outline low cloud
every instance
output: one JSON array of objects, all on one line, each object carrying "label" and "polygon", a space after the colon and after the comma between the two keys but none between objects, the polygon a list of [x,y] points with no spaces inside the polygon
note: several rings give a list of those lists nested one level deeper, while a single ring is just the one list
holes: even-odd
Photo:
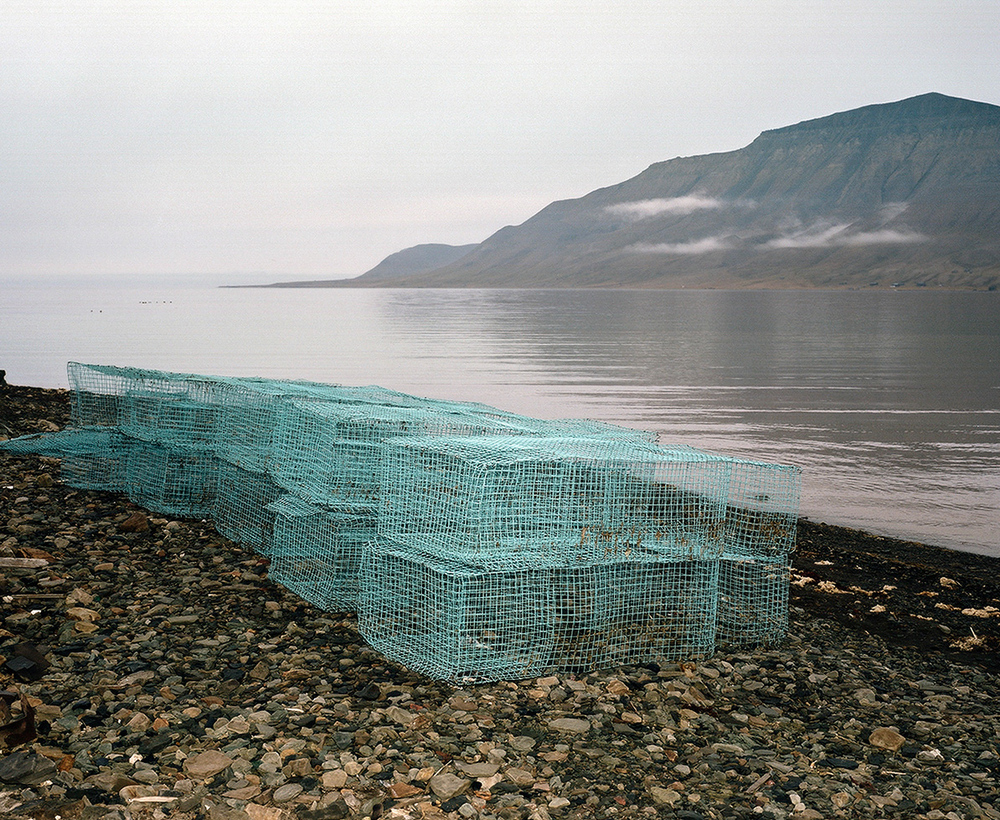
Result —
[{"label": "low cloud", "polygon": [[610,214],[638,220],[645,219],[665,214],[672,215],[685,215],[701,210],[717,209],[723,206],[723,201],[714,198],[696,194],[682,197],[650,199],[621,203],[608,206],[603,210]]},{"label": "low cloud", "polygon": [[891,202],[884,204],[880,210],[879,215],[883,224],[901,216],[908,208],[908,202]]},{"label": "low cloud", "polygon": [[642,243],[631,246],[630,250],[637,253],[656,254],[693,255],[708,253],[728,249],[729,245],[724,237],[716,236],[688,242],[676,243]]},{"label": "low cloud", "polygon": [[906,244],[924,241],[926,237],[921,234],[905,229],[884,229],[851,233],[849,224],[839,224],[837,225],[814,225],[807,229],[773,239],[765,243],[764,247],[773,248],[822,248],[844,246],[859,246],[883,244]]},{"label": "low cloud", "polygon": [[852,245],[891,244],[907,244],[925,241],[926,237],[916,232],[905,230],[885,229],[882,230],[853,234],[844,238],[843,244]]}]

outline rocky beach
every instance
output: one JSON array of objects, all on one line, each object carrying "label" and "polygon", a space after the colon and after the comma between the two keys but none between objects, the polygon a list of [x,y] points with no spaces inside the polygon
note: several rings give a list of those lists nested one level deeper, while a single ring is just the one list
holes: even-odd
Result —
[{"label": "rocky beach", "polygon": [[[1000,560],[800,520],[793,562],[790,635],[778,646],[718,651],[713,658],[463,687],[431,680],[388,661],[365,644],[352,614],[320,611],[269,579],[267,559],[217,534],[208,521],[170,519],[137,507],[121,495],[72,489],[60,481],[55,459],[0,454],[0,816],[14,818],[212,818],[218,820],[521,818],[843,818],[1000,819]],[[69,421],[69,392],[0,386],[0,438],[57,430]]]}]

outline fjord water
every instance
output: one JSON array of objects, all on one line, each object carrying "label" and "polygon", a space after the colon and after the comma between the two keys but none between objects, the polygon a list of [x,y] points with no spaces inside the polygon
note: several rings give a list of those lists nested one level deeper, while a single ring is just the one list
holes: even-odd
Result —
[{"label": "fjord water", "polygon": [[306,379],[347,384],[375,384],[424,396],[477,401],[539,417],[590,417],[657,431],[664,443],[680,443],[731,455],[796,464],[803,468],[802,513],[813,519],[973,552],[1000,555],[1000,293],[917,291],[701,291],[221,289],[207,283],[95,280],[24,280],[4,282],[0,311],[0,363],[10,383],[65,388],[67,360],[137,366],[194,373]]}]

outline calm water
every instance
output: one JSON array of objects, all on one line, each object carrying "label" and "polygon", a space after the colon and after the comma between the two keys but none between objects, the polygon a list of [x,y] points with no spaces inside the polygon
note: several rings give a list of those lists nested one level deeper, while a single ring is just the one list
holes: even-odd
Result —
[{"label": "calm water", "polygon": [[810,518],[977,552],[1000,555],[1000,293],[881,292],[573,291],[429,291],[224,289],[186,284],[127,284],[106,280],[50,282],[0,281],[0,363],[11,383],[65,388],[67,360],[108,363],[208,374],[300,378],[348,384],[376,384],[420,395],[482,402],[538,417],[590,417],[658,431],[662,440],[740,456],[798,464],[804,469],[802,513]]}]

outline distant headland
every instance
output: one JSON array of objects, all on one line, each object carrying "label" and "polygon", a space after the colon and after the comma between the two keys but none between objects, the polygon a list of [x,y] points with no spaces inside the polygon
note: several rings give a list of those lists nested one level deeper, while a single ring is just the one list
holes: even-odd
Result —
[{"label": "distant headland", "polygon": [[575,199],[552,203],[519,226],[504,227],[478,245],[423,244],[393,254],[371,270],[353,279],[283,282],[260,287],[641,288],[917,288],[1000,290],[1000,106],[931,93],[896,102],[872,105],[763,132],[749,146],[730,152],[678,158],[654,164],[634,178]]}]

